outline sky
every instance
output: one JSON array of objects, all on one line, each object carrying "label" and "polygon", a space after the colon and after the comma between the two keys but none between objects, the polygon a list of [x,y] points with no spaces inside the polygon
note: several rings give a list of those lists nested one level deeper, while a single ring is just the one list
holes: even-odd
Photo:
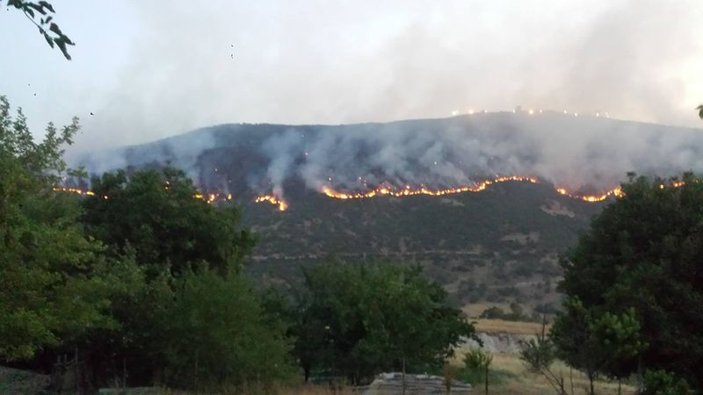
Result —
[{"label": "sky", "polygon": [[209,1],[205,2],[152,0],[53,0],[57,23],[76,44],[70,50],[73,60],[67,62],[58,50],[51,50],[30,22],[15,10],[0,9],[0,95],[6,95],[14,107],[22,107],[36,136],[50,120],[61,126],[77,115],[83,127],[75,149],[90,150],[151,141],[209,125],[227,123],[336,124],[444,116],[471,110],[509,110],[517,106],[588,113],[603,112],[622,119],[700,127],[694,108],[703,102],[703,3],[699,0],[445,1],[432,0],[344,1],[305,0]]}]

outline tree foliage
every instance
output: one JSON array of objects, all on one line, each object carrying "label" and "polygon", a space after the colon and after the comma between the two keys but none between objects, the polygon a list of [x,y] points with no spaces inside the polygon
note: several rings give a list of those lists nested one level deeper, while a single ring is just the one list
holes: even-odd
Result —
[{"label": "tree foliage", "polygon": [[250,383],[269,382],[287,377],[292,371],[288,355],[289,347],[282,324],[270,325],[266,318],[257,295],[248,283],[237,273],[223,275],[207,270],[200,273],[187,272],[177,283],[174,302],[164,311],[162,336],[169,341],[165,342],[166,382],[179,387],[202,389],[216,386],[239,386]]},{"label": "tree foliage", "polygon": [[240,226],[238,209],[231,207],[214,207],[195,197],[195,188],[182,172],[170,169],[110,173],[94,180],[95,195],[84,197],[59,192],[54,188],[70,173],[63,160],[63,146],[70,143],[78,128],[77,120],[60,130],[49,124],[44,142],[34,142],[21,110],[13,118],[7,100],[0,96],[0,361],[26,360],[26,366],[49,369],[57,356],[69,354],[80,361],[81,369],[77,379],[84,392],[106,385],[150,385],[164,382],[181,387],[211,388],[215,384],[268,383],[289,375],[288,346],[280,320],[266,314],[257,295],[239,270],[243,258],[254,243],[251,234]]},{"label": "tree foliage", "polygon": [[463,360],[465,368],[466,368],[472,371],[477,371],[482,373],[484,380],[484,386],[485,394],[488,395],[489,381],[489,368],[493,360],[493,356],[489,353],[479,348],[475,348],[467,352],[464,356]]},{"label": "tree foliage", "polygon": [[598,314],[597,309],[587,309],[576,297],[564,301],[564,310],[558,314],[553,325],[550,333],[552,341],[558,350],[557,355],[573,367],[585,372],[590,384],[590,394],[594,395],[594,380],[600,375],[607,375],[612,377],[621,378],[627,377],[631,372],[631,366],[645,345],[640,339],[640,327],[633,308],[619,315],[608,312]]},{"label": "tree foliage", "polygon": [[50,2],[44,1],[7,0],[7,5],[20,11],[38,28],[39,32],[44,38],[51,48],[58,47],[67,60],[71,60],[71,56],[68,52],[67,46],[72,46],[76,44],[67,36],[63,33],[61,29],[53,20],[56,12]]},{"label": "tree foliage", "polygon": [[192,182],[182,171],[171,168],[157,170],[140,170],[129,174],[123,170],[93,178],[91,183],[94,195],[83,200],[84,214],[82,219],[89,234],[107,245],[110,256],[121,256],[127,247],[133,249],[138,264],[148,266],[150,277],[160,272],[165,265],[175,275],[204,264],[222,273],[239,268],[243,258],[253,248],[254,240],[251,234],[240,226],[240,214],[238,209],[232,206],[218,207],[209,204],[201,199],[194,198],[198,193]]},{"label": "tree foliage", "polygon": [[690,389],[686,381],[675,376],[675,375],[663,370],[654,370],[645,372],[644,377],[644,388],[643,395],[686,395],[690,393]]},{"label": "tree foliage", "polygon": [[366,382],[380,371],[400,370],[421,371],[441,368],[463,337],[471,337],[474,332],[473,326],[466,321],[460,310],[450,307],[446,301],[447,294],[439,285],[423,278],[419,269],[385,264],[361,265],[347,265],[339,263],[327,263],[305,271],[305,290],[297,308],[299,318],[293,329],[296,338],[295,353],[305,371],[326,371],[346,377],[352,383]]},{"label": "tree foliage", "polygon": [[16,117],[11,116],[9,104],[5,97],[0,97],[0,359],[10,360],[30,358],[44,347],[57,344],[63,339],[77,336],[92,327],[110,325],[109,317],[104,314],[108,285],[97,275],[105,266],[99,258],[101,247],[84,236],[78,223],[79,205],[72,197],[54,193],[52,189],[56,181],[67,170],[62,158],[62,147],[69,143],[78,130],[78,119],[60,130],[49,123],[44,140],[40,143],[35,142],[27,126],[25,116],[18,110]]},{"label": "tree foliage", "polygon": [[605,208],[563,263],[565,273],[561,288],[568,296],[565,312],[556,319],[555,331],[558,347],[576,365],[580,365],[576,344],[582,342],[603,348],[600,356],[590,355],[598,360],[593,366],[606,374],[619,376],[645,369],[663,369],[678,375],[699,387],[703,384],[703,337],[698,329],[703,326],[703,251],[703,183],[700,178],[686,173],[682,179],[674,182],[633,176],[623,187],[624,196]]}]

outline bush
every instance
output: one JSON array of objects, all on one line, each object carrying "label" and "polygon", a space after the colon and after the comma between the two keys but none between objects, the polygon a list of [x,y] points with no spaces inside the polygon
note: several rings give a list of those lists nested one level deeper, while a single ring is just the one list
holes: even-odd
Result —
[{"label": "bush", "polygon": [[643,395],[685,395],[689,393],[689,387],[686,380],[678,378],[672,373],[662,370],[656,370],[654,371],[646,371],[643,378],[644,384],[644,388]]},{"label": "bush", "polygon": [[163,319],[166,361],[166,382],[180,388],[212,389],[214,385],[220,386],[224,385],[239,386],[254,383],[264,384],[287,378],[292,372],[288,357],[289,346],[285,338],[283,325],[273,325],[265,314],[254,291],[246,281],[237,274],[222,276],[208,270],[198,274],[187,273],[177,286],[174,304],[167,310]]}]

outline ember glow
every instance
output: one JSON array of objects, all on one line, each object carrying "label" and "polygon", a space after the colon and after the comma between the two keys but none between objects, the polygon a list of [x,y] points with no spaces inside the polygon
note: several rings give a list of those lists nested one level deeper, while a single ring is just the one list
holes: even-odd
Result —
[{"label": "ember glow", "polygon": [[618,187],[599,195],[580,195],[571,193],[564,188],[556,188],[556,190],[559,194],[588,202],[600,202],[605,200],[611,197],[622,197],[623,193],[620,187]]},{"label": "ember glow", "polygon": [[[347,200],[367,199],[386,196],[396,198],[422,195],[431,196],[440,196],[471,192],[482,192],[492,185],[506,182],[541,183],[537,178],[526,176],[504,176],[493,179],[481,181],[471,186],[463,186],[440,189],[429,188],[424,186],[414,187],[407,185],[403,188],[395,187],[385,184],[364,192],[344,192],[336,190],[329,186],[323,186],[319,192],[332,199]],[[561,195],[586,202],[593,203],[601,202],[611,198],[620,198],[625,195],[621,188],[617,187],[601,194],[589,195],[571,192],[561,187],[555,187],[555,191]],[[192,197],[210,203],[233,201],[232,193],[210,192],[206,193],[198,192]],[[282,212],[289,208],[289,204],[283,199],[273,194],[265,194],[255,198],[254,203],[268,203],[277,207]],[[97,195],[92,191],[69,187],[54,187],[53,191],[71,193],[91,197]],[[685,185],[683,181],[674,180],[668,185],[675,188]],[[666,188],[666,184],[660,184],[660,188]],[[102,196],[103,199],[108,200],[109,196]]]},{"label": "ember glow", "polygon": [[381,196],[401,197],[421,195],[436,196],[469,192],[479,192],[483,191],[490,185],[497,183],[514,181],[515,182],[521,182],[538,183],[536,178],[521,176],[509,176],[507,177],[499,177],[495,179],[482,181],[472,186],[455,187],[444,189],[432,189],[422,186],[418,188],[411,188],[409,185],[404,188],[395,188],[387,186],[381,186],[367,192],[346,193],[337,191],[327,185],[321,189],[322,193],[331,198],[346,200],[351,199],[363,199]]},{"label": "ember glow", "polygon": [[289,204],[284,200],[279,198],[274,195],[262,195],[255,198],[255,203],[267,202],[273,205],[278,206],[278,210],[282,212],[287,210]]}]

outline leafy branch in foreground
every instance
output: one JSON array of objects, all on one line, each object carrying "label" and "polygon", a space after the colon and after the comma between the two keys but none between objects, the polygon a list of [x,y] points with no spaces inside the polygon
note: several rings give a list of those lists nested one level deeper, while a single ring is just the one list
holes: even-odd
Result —
[{"label": "leafy branch in foreground", "polygon": [[67,45],[76,45],[69,37],[65,35],[57,24],[53,20],[55,11],[52,5],[46,1],[38,1],[38,2],[19,0],[8,0],[7,4],[23,12],[26,17],[38,28],[40,33],[48,43],[51,48],[58,47],[61,51],[63,55],[68,61],[72,59],[67,49]]}]

